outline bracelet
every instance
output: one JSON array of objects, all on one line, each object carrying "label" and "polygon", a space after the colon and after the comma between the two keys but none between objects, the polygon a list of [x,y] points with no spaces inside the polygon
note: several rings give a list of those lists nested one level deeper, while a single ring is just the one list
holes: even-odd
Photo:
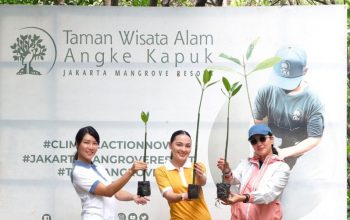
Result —
[{"label": "bracelet", "polygon": [[248,194],[242,194],[246,197],[243,201],[243,203],[247,203],[249,201],[250,197],[250,195]]}]

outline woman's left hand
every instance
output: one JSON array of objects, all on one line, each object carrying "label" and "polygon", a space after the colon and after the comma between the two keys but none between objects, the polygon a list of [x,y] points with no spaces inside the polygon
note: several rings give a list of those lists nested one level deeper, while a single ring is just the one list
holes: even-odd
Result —
[{"label": "woman's left hand", "polygon": [[142,161],[135,161],[132,165],[132,167],[130,169],[133,174],[140,170],[146,170],[147,168],[147,163],[146,163]]},{"label": "woman's left hand", "polygon": [[195,163],[197,164],[194,164],[194,168],[196,172],[196,174],[198,177],[202,177],[204,174],[203,169],[202,171],[202,167],[199,163]]},{"label": "woman's left hand", "polygon": [[201,185],[199,186],[204,186],[206,183],[207,178],[206,180],[206,178],[205,171],[202,164],[198,163],[196,163],[195,165],[194,163],[195,176],[196,180],[196,184]]}]

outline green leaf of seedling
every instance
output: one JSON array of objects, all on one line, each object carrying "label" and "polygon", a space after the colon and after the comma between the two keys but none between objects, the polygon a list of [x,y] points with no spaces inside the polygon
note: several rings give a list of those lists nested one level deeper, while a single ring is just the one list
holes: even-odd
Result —
[{"label": "green leaf of seedling", "polygon": [[206,69],[204,71],[203,77],[203,81],[204,85],[208,83],[210,80],[212,76],[212,72],[214,71]]},{"label": "green leaf of seedling", "polygon": [[218,80],[216,81],[211,83],[206,86],[207,89],[208,87],[213,85],[217,83],[218,82],[220,81]]},{"label": "green leaf of seedling", "polygon": [[237,82],[233,83],[230,87],[230,91],[232,92],[237,86],[239,82]]},{"label": "green leaf of seedling", "polygon": [[145,113],[146,112],[142,111],[141,116],[142,121],[146,124],[148,122],[149,116],[149,112]]},{"label": "green leaf of seedling", "polygon": [[225,54],[223,53],[222,53],[218,56],[226,59],[227,59],[241,66],[241,63],[239,59]]},{"label": "green leaf of seedling", "polygon": [[232,90],[231,97],[235,96],[240,90],[242,86],[242,84],[241,84],[239,85],[238,86],[238,87]]},{"label": "green leaf of seedling", "polygon": [[255,46],[257,43],[259,39],[258,37],[257,39],[252,42],[249,46],[246,53],[246,60],[248,60],[250,58],[254,48],[255,48]]},{"label": "green leaf of seedling", "polygon": [[227,78],[223,77],[222,76],[222,81],[227,92],[229,92],[231,88],[230,89],[230,84]]},{"label": "green leaf of seedling", "polygon": [[282,60],[280,59],[282,58],[276,56],[274,57],[273,57],[266,59],[258,64],[257,65],[249,74],[256,71],[261,70],[272,67],[273,66],[278,63],[278,62]]}]

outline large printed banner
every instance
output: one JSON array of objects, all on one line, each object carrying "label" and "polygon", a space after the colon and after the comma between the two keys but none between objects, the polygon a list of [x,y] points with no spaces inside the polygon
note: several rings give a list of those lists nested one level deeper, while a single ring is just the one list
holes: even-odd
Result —
[{"label": "large printed banner", "polygon": [[[304,79],[320,98],[324,106],[324,130],[321,142],[313,149],[297,159],[282,199],[285,220],[346,219],[346,10],[345,6],[295,7],[201,8],[134,8],[100,7],[23,7],[0,6],[0,213],[1,219],[79,219],[81,210],[80,200],[70,182],[73,158],[75,152],[74,137],[79,128],[90,125],[96,128],[101,137],[101,143],[94,162],[103,165],[113,179],[119,178],[135,160],[141,160],[143,155],[144,125],[140,117],[142,110],[150,113],[148,125],[148,164],[147,178],[151,183],[151,201],[146,206],[139,206],[132,202],[118,202],[119,219],[132,220],[158,220],[169,219],[169,207],[157,188],[153,170],[169,159],[168,141],[175,130],[184,129],[191,134],[194,145],[201,88],[195,76],[201,78],[205,69],[213,69],[213,80],[219,82],[205,90],[201,109],[198,146],[198,160],[206,165],[208,181],[204,188],[205,198],[214,220],[230,219],[230,207],[216,204],[216,183],[220,181],[220,174],[215,162],[224,155],[226,135],[227,97],[223,95],[221,78],[226,77],[232,82],[242,82],[242,89],[231,101],[228,159],[232,166],[236,166],[240,159],[248,157],[251,151],[247,138],[247,130],[253,121],[251,112],[258,89],[269,83],[272,68],[251,72],[258,63],[273,56],[281,46],[290,45],[302,48],[306,51],[308,72]],[[136,194],[137,182],[142,180],[142,174],[138,172],[124,188]],[[241,65],[224,58],[221,53],[241,60]],[[250,56],[246,56],[247,49],[252,42],[256,43]]]}]

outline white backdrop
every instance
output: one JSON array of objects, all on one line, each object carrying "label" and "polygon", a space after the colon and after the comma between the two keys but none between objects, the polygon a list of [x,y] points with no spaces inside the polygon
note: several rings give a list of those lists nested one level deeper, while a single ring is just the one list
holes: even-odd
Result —
[{"label": "white backdrop", "polygon": [[[218,56],[222,52],[241,59],[251,41],[260,38],[247,67],[252,67],[264,59],[274,56],[276,50],[282,45],[291,44],[303,47],[308,55],[308,81],[319,94],[326,107],[324,136],[320,145],[299,159],[291,174],[290,182],[283,197],[284,219],[346,219],[346,211],[346,13],[346,6],[292,7],[203,8],[130,8],[108,7],[23,7],[0,6],[0,211],[2,219],[79,219],[81,210],[80,201],[71,185],[69,175],[74,150],[74,137],[79,128],[88,125],[94,126],[100,134],[102,142],[94,162],[104,164],[114,179],[131,166],[132,162],[143,155],[142,145],[144,126],[140,118],[141,111],[151,112],[148,125],[149,157],[149,169],[148,178],[152,186],[151,202],[145,206],[138,206],[130,202],[118,202],[120,213],[130,220],[141,219],[159,220],[169,218],[169,210],[156,185],[153,173],[154,168],[162,164],[169,154],[167,143],[173,131],[180,129],[188,130],[192,135],[194,142],[200,88],[193,74],[201,74],[205,68],[216,66],[236,67]],[[221,91],[220,83],[205,90],[202,106],[199,136],[198,161],[204,162],[208,169],[208,182],[204,189],[207,203],[214,219],[230,219],[230,208],[225,206],[215,207],[216,187],[220,175],[215,166],[216,160],[224,154],[226,110],[227,102]],[[242,89],[232,100],[229,160],[236,165],[239,158],[248,156],[249,149],[245,134],[251,122],[246,91]],[[12,46],[27,38],[39,37],[42,54],[31,62],[32,74],[16,74],[29,72],[23,65],[28,63],[34,51],[30,49],[23,63],[14,58],[18,55]],[[271,69],[254,73],[249,78],[250,92],[253,98],[258,88],[264,84]],[[243,82],[243,78],[236,74],[215,70],[213,80],[220,80],[223,75],[231,80]],[[129,191],[136,192],[136,183],[143,178],[137,175],[125,188]]]}]

